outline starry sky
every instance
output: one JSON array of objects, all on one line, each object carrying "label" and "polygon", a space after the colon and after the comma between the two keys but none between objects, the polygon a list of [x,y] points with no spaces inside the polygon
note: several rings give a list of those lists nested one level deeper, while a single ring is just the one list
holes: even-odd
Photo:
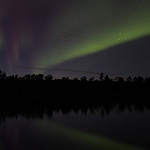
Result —
[{"label": "starry sky", "polygon": [[127,75],[136,76],[140,75],[143,76],[150,76],[150,68],[149,70],[150,62],[150,0],[12,0],[0,0],[0,69],[4,71],[8,74],[17,74],[22,75],[30,73],[35,73],[52,74],[56,77],[68,76],[72,78],[82,76],[92,76],[102,72],[112,75],[129,76]]}]

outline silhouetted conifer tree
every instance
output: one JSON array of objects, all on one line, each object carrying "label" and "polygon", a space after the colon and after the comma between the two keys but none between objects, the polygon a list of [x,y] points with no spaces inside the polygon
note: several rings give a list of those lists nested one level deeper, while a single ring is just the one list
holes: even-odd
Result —
[{"label": "silhouetted conifer tree", "polygon": [[104,81],[104,73],[101,73],[100,76],[100,81]]},{"label": "silhouetted conifer tree", "polygon": [[82,78],[81,76],[81,81],[87,81],[87,79],[84,75]]},{"label": "silhouetted conifer tree", "polygon": [[108,75],[106,75],[104,79],[105,82],[110,82],[111,81]]}]

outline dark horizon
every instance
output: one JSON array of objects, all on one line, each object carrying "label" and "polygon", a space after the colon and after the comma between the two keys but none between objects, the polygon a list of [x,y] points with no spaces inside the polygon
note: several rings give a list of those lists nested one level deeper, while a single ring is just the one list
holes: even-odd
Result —
[{"label": "dark horizon", "polygon": [[[83,77],[86,78],[87,81],[90,81],[91,78],[92,80],[93,81],[104,81],[107,75],[111,82],[112,81],[118,81],[120,79],[124,81],[128,81],[130,77],[130,81],[135,82],[139,79],[138,78],[143,82],[147,80],[149,80],[150,76],[148,76],[144,77],[139,75],[137,76],[133,76],[129,75],[127,76],[118,74],[114,74],[101,72],[97,72],[83,71],[79,70],[65,69],[47,69],[43,68],[29,67],[13,66],[14,68],[19,69],[24,69],[31,70],[29,69],[42,70],[47,70],[53,72],[51,71],[64,72],[62,71],[67,72],[78,73],[85,74],[79,77],[70,78],[69,76],[56,77],[51,74],[51,73],[44,75],[46,74],[37,73],[36,75],[35,73],[29,74],[25,74],[21,76],[20,76],[17,74],[12,74],[10,75],[8,74],[4,71],[0,69],[0,79],[12,79],[10,78],[14,79],[19,79],[19,77],[22,81],[22,79],[26,79],[27,76],[30,76],[31,81],[32,80],[31,76],[33,76],[33,75],[38,77],[40,75],[42,76],[42,80],[46,80],[46,77],[51,76],[52,79],[50,80],[59,79],[63,79],[72,80],[76,79],[81,80]],[[100,78],[100,77],[102,74],[103,78],[102,80]],[[16,75],[16,78],[15,77]]]},{"label": "dark horizon", "polygon": [[[117,101],[122,98],[121,102],[130,102],[137,101],[137,99],[141,98],[140,101],[145,101],[149,102],[148,99],[142,100],[143,98],[150,97],[149,88],[150,90],[150,77],[146,78],[139,76],[133,78],[129,76],[126,80],[122,77],[117,77],[114,79],[110,78],[109,76],[102,73],[99,75],[99,79],[95,79],[94,76],[88,79],[85,75],[79,79],[77,78],[71,79],[68,77],[63,77],[60,79],[54,79],[52,75],[48,75],[44,76],[43,74],[28,74],[22,77],[17,75],[7,76],[4,71],[0,71],[0,84],[1,82],[0,90],[1,98],[9,100],[1,103],[15,103],[26,102],[30,101],[29,105],[33,103],[38,99],[41,104],[40,99],[45,98],[43,102],[48,103],[64,104],[65,103],[69,105],[73,105],[75,103],[80,103],[80,98],[82,103],[86,102],[90,103],[93,101],[97,103],[104,101],[104,100],[109,103]],[[52,102],[47,99],[48,97],[52,99]],[[16,101],[11,101],[12,98]],[[22,101],[19,101],[21,97]],[[106,100],[108,98],[110,100]],[[53,103],[53,99],[55,100]]]}]

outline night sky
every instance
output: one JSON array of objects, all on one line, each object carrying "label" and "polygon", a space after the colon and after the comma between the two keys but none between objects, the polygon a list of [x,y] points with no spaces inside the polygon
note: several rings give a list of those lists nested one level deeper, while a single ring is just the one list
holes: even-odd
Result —
[{"label": "night sky", "polygon": [[17,74],[22,75],[30,73],[35,73],[52,74],[56,77],[69,76],[69,77],[92,76],[102,72],[109,74],[124,76],[132,75],[133,76],[150,76],[150,0],[0,0],[0,69],[4,71],[8,74]]}]

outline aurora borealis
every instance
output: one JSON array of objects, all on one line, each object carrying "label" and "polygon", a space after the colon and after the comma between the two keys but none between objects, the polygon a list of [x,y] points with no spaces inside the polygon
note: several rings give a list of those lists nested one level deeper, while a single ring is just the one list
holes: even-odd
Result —
[{"label": "aurora borealis", "polygon": [[[122,74],[150,75],[150,71],[147,71],[150,64],[150,58],[149,60],[150,53],[148,50],[150,47],[150,43],[149,39],[150,35],[150,0],[133,0],[129,1],[113,0],[48,0],[12,0],[2,0],[0,3],[0,68],[10,74],[14,73],[29,73],[40,72],[44,73],[43,70],[25,69],[20,70],[12,67],[12,66],[43,68],[47,69],[51,68],[55,69],[59,68],[64,69],[81,70],[95,72],[108,72],[116,74]],[[115,49],[119,52],[116,57],[111,55]],[[114,66],[112,62],[119,58],[121,58]],[[126,59],[122,58],[122,48],[124,51]],[[133,54],[132,60],[128,61],[129,57]],[[138,59],[137,55],[141,56],[140,61]],[[102,54],[106,52],[105,56],[102,58]],[[125,60],[126,60],[126,67],[124,67]],[[130,41],[130,47],[128,45]],[[106,53],[109,51],[109,55]],[[136,56],[136,50],[138,53]],[[134,50],[135,54],[132,53]]]}]

